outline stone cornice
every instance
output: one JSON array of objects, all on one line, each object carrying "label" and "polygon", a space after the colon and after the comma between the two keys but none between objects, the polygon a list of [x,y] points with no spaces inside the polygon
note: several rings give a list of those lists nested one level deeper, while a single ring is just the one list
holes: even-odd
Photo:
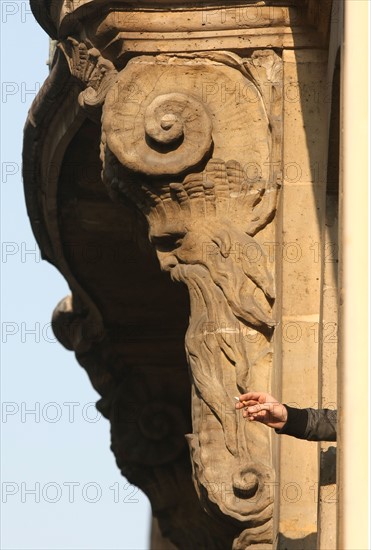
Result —
[{"label": "stone cornice", "polygon": [[[129,45],[128,51],[149,51],[154,43],[156,47],[158,41],[173,40],[178,43],[184,39],[184,47],[179,47],[178,51],[183,51],[191,46],[197,49],[216,49],[203,44],[211,39],[206,33],[211,32],[216,39],[224,41],[223,47],[229,47],[229,41],[224,39],[230,35],[232,40],[236,40],[235,31],[241,35],[239,47],[243,48],[256,47],[311,47],[319,44],[317,30],[323,36],[327,29],[332,0],[288,0],[246,1],[236,0],[224,2],[217,0],[184,2],[184,0],[159,0],[155,1],[139,0],[135,3],[122,0],[112,0],[108,2],[101,0],[30,0],[32,11],[40,24],[52,38],[62,39],[70,35],[77,36],[81,30],[81,25],[86,25],[87,20],[94,21],[94,29],[104,33],[104,28],[115,29]],[[309,26],[312,30],[313,39],[302,40],[302,36],[305,31],[308,36]],[[272,28],[276,29],[276,38],[273,42],[269,37]],[[172,21],[177,18],[175,38],[172,31],[175,27]],[[261,35],[255,47],[254,35]],[[179,11],[184,15],[179,23]],[[163,49],[159,47],[159,51],[170,51],[167,47]]]}]

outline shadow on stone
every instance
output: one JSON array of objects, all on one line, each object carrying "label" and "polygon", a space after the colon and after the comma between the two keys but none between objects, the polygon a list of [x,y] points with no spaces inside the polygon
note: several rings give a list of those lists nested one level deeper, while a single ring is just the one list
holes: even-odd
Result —
[{"label": "shadow on stone", "polygon": [[320,486],[331,485],[336,483],[336,446],[331,446],[325,451],[321,451],[320,462],[320,471],[321,469],[320,478]]},{"label": "shadow on stone", "polygon": [[317,533],[311,533],[305,537],[297,539],[292,539],[284,536],[280,534],[278,543],[277,550],[317,550]]}]

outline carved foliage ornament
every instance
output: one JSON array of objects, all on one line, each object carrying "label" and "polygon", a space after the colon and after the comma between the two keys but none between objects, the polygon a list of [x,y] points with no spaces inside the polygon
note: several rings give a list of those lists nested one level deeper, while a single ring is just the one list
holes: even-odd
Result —
[{"label": "carved foliage ornament", "polygon": [[99,51],[90,43],[81,42],[71,37],[57,44],[58,48],[64,53],[66,59],[71,73],[82,85],[83,89],[79,96],[79,102],[80,106],[86,109],[93,117],[97,110],[103,103],[108,90],[117,76],[117,71],[112,62],[102,57]]}]

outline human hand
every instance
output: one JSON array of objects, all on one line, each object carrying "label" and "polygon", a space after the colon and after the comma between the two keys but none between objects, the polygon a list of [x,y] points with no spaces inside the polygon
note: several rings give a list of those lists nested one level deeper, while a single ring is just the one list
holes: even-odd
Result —
[{"label": "human hand", "polygon": [[272,428],[277,429],[282,429],[287,421],[287,411],[284,405],[278,402],[274,397],[267,393],[263,392],[249,392],[239,396],[239,402],[235,405],[237,409],[244,409],[242,416],[250,421],[257,421],[263,423]]}]

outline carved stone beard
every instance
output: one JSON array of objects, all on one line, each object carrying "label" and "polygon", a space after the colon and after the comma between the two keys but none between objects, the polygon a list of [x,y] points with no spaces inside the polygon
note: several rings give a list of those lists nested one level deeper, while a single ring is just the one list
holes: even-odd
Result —
[{"label": "carved stone beard", "polygon": [[[272,355],[268,336],[258,332],[257,328],[267,333],[273,324],[269,314],[269,302],[262,290],[246,275],[246,271],[253,273],[253,277],[264,289],[273,287],[266,265],[266,258],[262,255],[258,265],[249,262],[247,257],[236,257],[224,248],[226,237],[233,242],[255,244],[255,249],[260,250],[258,243],[247,235],[230,226],[230,230],[226,232],[226,226],[214,235],[215,227],[219,225],[215,219],[187,224],[189,228],[181,239],[175,234],[176,248],[165,251],[158,236],[152,236],[162,268],[170,273],[173,280],[185,283],[189,289],[191,306],[190,321],[185,340],[185,345],[194,388],[192,400],[193,420],[193,434],[187,436],[190,447],[198,493],[208,509],[212,501],[222,512],[242,521],[248,521],[250,526],[262,524],[271,518],[273,474],[270,465],[270,440],[266,428],[247,423],[235,409],[234,397],[251,386],[251,367],[261,370],[262,382],[270,368]],[[216,250],[210,249],[210,243],[220,243]],[[165,231],[167,240],[171,242],[171,234]],[[259,295],[260,303],[254,296],[254,292]]]},{"label": "carved stone beard", "polygon": [[191,306],[191,313],[185,343],[194,382],[199,394],[210,407],[222,425],[225,435],[225,444],[232,455],[237,456],[236,421],[235,415],[222,415],[219,406],[223,404],[232,410],[234,401],[234,397],[248,388],[250,369],[249,359],[244,339],[249,328],[247,324],[242,323],[235,315],[226,296],[224,289],[216,284],[209,270],[201,265],[178,265],[172,269],[172,278],[185,283],[189,289]]}]

